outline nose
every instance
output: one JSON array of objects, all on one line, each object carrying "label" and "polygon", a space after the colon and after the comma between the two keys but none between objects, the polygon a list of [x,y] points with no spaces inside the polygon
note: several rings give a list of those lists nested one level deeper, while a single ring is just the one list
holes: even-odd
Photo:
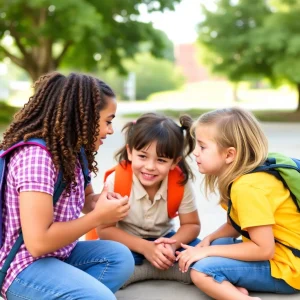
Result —
[{"label": "nose", "polygon": [[193,155],[196,157],[199,156],[198,146],[197,145],[193,151]]},{"label": "nose", "polygon": [[155,168],[155,163],[154,162],[149,160],[146,164],[145,167],[147,170],[154,170]]},{"label": "nose", "polygon": [[109,134],[110,135],[114,133],[114,130],[112,126],[109,126],[108,129],[107,134]]}]

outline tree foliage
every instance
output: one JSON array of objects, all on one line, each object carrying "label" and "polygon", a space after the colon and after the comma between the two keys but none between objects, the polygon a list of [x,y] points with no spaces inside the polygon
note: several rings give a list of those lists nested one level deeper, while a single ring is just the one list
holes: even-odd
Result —
[{"label": "tree foliage", "polygon": [[[181,71],[175,67],[173,63],[165,59],[156,58],[146,53],[141,53],[136,55],[134,60],[128,60],[124,62],[126,69],[131,72],[135,73],[136,81],[136,99],[141,100],[145,100],[153,93],[170,90],[175,90],[181,87],[184,83],[185,79]],[[124,90],[124,83],[127,78],[117,74],[113,69],[109,71],[98,74],[103,80],[109,82],[112,87],[121,99],[125,99]]]},{"label": "tree foliage", "polygon": [[[162,11],[166,9],[174,10],[174,5],[181,0],[85,0],[0,0],[0,58],[8,57],[16,64],[27,71],[33,80],[46,73],[61,66],[70,67],[85,71],[94,70],[98,60],[103,68],[114,67],[124,73],[122,59],[129,57],[133,57],[139,50],[141,43],[155,56],[163,57],[168,46],[166,37],[159,31],[154,29],[151,23],[144,23],[139,21],[141,4],[147,8],[148,12],[157,11]],[[13,39],[13,46],[9,46],[4,42],[8,37]]]},{"label": "tree foliage", "polygon": [[[255,78],[269,78],[273,84],[278,84],[287,81],[297,87],[299,98],[300,96],[300,62],[299,58],[300,52],[300,24],[299,20],[300,10],[300,2],[296,0],[258,0],[254,1],[250,0],[216,0],[216,10],[209,10],[203,6],[203,11],[206,18],[199,24],[199,41],[206,49],[206,61],[211,67],[213,72],[225,75],[232,81]],[[297,109],[300,110],[299,104]]]}]

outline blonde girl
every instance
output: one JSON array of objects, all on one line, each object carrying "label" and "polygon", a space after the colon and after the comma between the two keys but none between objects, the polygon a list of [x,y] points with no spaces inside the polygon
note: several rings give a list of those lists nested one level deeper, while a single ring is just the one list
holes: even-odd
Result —
[{"label": "blonde girl", "polygon": [[212,298],[222,300],[236,300],[261,299],[257,297],[250,297],[248,291],[292,294],[300,291],[300,258],[295,256],[289,248],[279,243],[275,243],[274,238],[284,244],[299,249],[300,231],[300,216],[288,190],[275,176],[264,172],[248,173],[265,162],[268,152],[268,145],[267,140],[259,124],[252,114],[239,108],[227,108],[213,111],[202,115],[195,123],[192,129],[196,142],[194,153],[199,171],[205,175],[205,183],[206,191],[211,192],[219,191],[221,204],[225,209],[231,202],[230,218],[250,235],[250,239],[237,240],[240,234],[234,228],[229,220],[217,230],[206,237],[195,248],[183,245],[186,250],[178,254],[179,266],[182,272],[186,272],[191,266],[191,278],[195,285]]}]

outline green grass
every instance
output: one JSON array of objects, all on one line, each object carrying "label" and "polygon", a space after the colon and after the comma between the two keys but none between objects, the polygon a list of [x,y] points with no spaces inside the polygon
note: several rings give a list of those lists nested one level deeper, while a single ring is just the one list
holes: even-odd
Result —
[{"label": "green grass", "polygon": [[[252,111],[252,112],[257,118],[259,120],[263,122],[300,122],[300,112],[288,111],[264,111],[261,110],[257,111]],[[174,110],[161,110],[157,111],[157,112],[173,118],[177,118],[181,115],[184,114],[188,114],[194,119],[198,118],[200,115],[211,110],[212,109],[190,109],[188,110],[184,110],[180,111]],[[124,114],[123,117],[128,118],[134,119],[138,118],[141,114],[142,113],[134,113],[130,114]]]}]

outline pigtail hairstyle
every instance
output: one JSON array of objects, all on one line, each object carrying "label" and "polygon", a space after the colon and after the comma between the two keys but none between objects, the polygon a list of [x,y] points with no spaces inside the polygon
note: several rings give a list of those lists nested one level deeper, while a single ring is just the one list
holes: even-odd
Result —
[{"label": "pigtail hairstyle", "polygon": [[[179,183],[183,185],[186,184],[189,178],[193,178],[193,174],[186,161],[186,156],[190,154],[194,147],[194,141],[190,134],[190,128],[192,124],[192,119],[187,115],[180,117],[180,122],[181,126],[178,126],[172,119],[165,116],[153,113],[148,113],[143,115],[133,122],[129,122],[124,126],[122,130],[125,134],[125,146],[123,147],[116,153],[115,158],[119,163],[124,161],[128,164],[130,162],[128,158],[126,144],[132,152],[133,148],[138,151],[143,149],[148,146],[153,142],[157,142],[157,155],[160,157],[164,157],[172,159],[175,161],[178,157],[182,158],[178,165],[179,165],[185,178]],[[183,134],[185,130],[186,135]]]},{"label": "pigtail hairstyle", "polygon": [[182,158],[178,164],[178,165],[183,171],[184,174],[190,174],[190,178],[194,178],[194,176],[189,165],[188,164],[185,158],[191,154],[195,147],[195,141],[191,134],[191,126],[193,125],[193,121],[191,117],[187,115],[181,115],[179,119],[180,127],[182,132],[184,136],[184,149]]},{"label": "pigtail hairstyle", "polygon": [[63,179],[66,184],[66,192],[69,193],[71,188],[77,185],[74,172],[81,146],[85,148],[89,170],[95,173],[98,171],[97,164],[95,160],[95,143],[100,130],[99,125],[100,115],[100,111],[106,107],[109,97],[115,97],[115,95],[109,86],[103,82],[93,77],[87,75],[72,73],[67,77],[57,72],[53,72],[39,78],[34,85],[35,90],[34,94],[19,112],[14,116],[14,120],[4,134],[4,139],[0,145],[0,149],[5,149],[22,140],[26,141],[31,138],[41,138],[45,140],[47,147],[51,153],[54,165],[57,170],[61,169],[63,173]]},{"label": "pigtail hairstyle", "polygon": [[222,175],[218,177],[214,175],[206,175],[204,180],[206,192],[215,192],[216,187],[218,187],[220,195],[220,201],[227,205],[230,197],[229,192],[230,184],[239,177],[251,171],[261,164],[266,160],[268,153],[268,144],[267,139],[262,130],[257,120],[251,113],[239,108],[225,108],[202,114],[192,127],[193,136],[198,126],[215,126],[215,134],[214,139],[220,151],[224,150],[230,147],[234,147],[236,150],[236,156],[234,160]]}]

